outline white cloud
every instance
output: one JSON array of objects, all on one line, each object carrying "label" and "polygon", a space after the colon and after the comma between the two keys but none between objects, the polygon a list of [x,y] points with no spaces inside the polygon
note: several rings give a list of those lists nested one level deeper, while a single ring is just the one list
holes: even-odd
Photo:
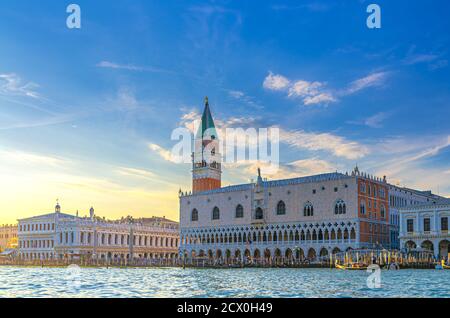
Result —
[{"label": "white cloud", "polygon": [[328,93],[320,93],[320,94],[312,96],[309,96],[307,97],[303,100],[305,105],[320,104],[326,104],[337,101],[337,99],[330,94]]},{"label": "white cloud", "polygon": [[338,101],[338,96],[343,96],[350,95],[366,88],[382,86],[390,73],[388,72],[376,72],[354,81],[350,83],[347,89],[335,92],[325,88],[326,82],[299,80],[293,82],[281,75],[275,75],[270,71],[263,84],[266,89],[282,91],[287,91],[290,98],[301,98],[304,105],[326,104],[333,103]]},{"label": "white cloud", "polygon": [[12,73],[10,74],[0,74],[0,94],[16,96],[23,96],[30,97],[35,99],[39,99],[40,95],[34,90],[40,86],[31,82],[23,83],[22,79],[17,75]]},{"label": "white cloud", "polygon": [[389,74],[388,72],[376,72],[354,81],[350,84],[348,88],[345,92],[344,94],[352,94],[369,87],[375,87],[382,86],[387,78]]},{"label": "white cloud", "polygon": [[299,80],[293,84],[289,90],[289,92],[288,96],[291,97],[302,97],[315,95],[319,94],[319,90],[323,85],[322,83],[318,82],[310,82],[302,80]]},{"label": "white cloud", "polygon": [[333,94],[324,90],[325,83],[314,81],[312,82],[304,80],[299,80],[292,83],[292,82],[285,77],[281,75],[274,75],[271,71],[264,81],[264,86],[266,89],[282,91],[283,90],[288,92],[288,97],[293,98],[301,98],[304,105],[325,104],[338,101],[333,95]]},{"label": "white cloud", "polygon": [[290,81],[285,77],[281,75],[277,75],[272,73],[273,72],[269,72],[269,74],[265,79],[263,85],[263,87],[270,90],[274,90],[278,91],[280,90],[284,90],[288,88],[290,84]]},{"label": "white cloud", "polygon": [[328,133],[318,133],[306,132],[302,130],[292,131],[287,131],[280,128],[280,141],[293,147],[313,151],[326,151],[331,153],[335,156],[353,160],[365,157],[370,152],[368,147],[358,143],[358,142],[347,140],[346,138]]},{"label": "white cloud", "polygon": [[332,94],[328,92],[323,92],[322,89],[325,84],[317,81],[313,82],[303,81],[305,80],[299,80],[293,84],[289,90],[288,97],[299,97],[303,98],[304,105],[323,104],[331,103],[332,102],[336,102],[336,98]]},{"label": "white cloud", "polygon": [[173,163],[177,163],[178,161],[172,156],[172,152],[156,144],[152,143],[151,143],[148,145],[151,150],[157,153],[160,157],[166,161],[168,161]]}]

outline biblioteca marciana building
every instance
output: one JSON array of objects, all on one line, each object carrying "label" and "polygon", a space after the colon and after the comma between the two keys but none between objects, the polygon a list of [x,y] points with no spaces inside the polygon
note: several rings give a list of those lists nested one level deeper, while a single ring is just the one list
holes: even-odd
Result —
[{"label": "biblioteca marciana building", "polygon": [[19,257],[23,259],[35,259],[39,260],[52,259],[72,259],[77,258],[117,260],[126,259],[174,258],[178,257],[179,234],[179,223],[162,218],[135,219],[127,218],[117,221],[109,221],[96,217],[91,207],[89,217],[81,217],[62,213],[60,205],[56,204],[54,213],[47,214],[19,220],[18,231]]},{"label": "biblioteca marciana building", "polygon": [[[405,205],[427,202],[435,197],[431,192],[423,192],[394,186],[388,183],[385,177],[381,178],[373,177],[359,171],[358,166],[350,173],[340,173],[336,172],[290,179],[270,181],[263,179],[259,171],[256,183],[252,183],[221,187],[221,177],[222,169],[218,152],[218,139],[208,101],[206,100],[202,123],[196,136],[196,147],[193,157],[193,179],[192,192],[186,193],[180,192],[180,220],[181,234],[180,251],[188,258],[206,258],[223,260],[238,259],[269,260],[279,258],[315,260],[319,257],[351,249],[370,248],[401,248],[398,240],[399,228],[399,209]],[[212,152],[205,154],[205,148]]]}]

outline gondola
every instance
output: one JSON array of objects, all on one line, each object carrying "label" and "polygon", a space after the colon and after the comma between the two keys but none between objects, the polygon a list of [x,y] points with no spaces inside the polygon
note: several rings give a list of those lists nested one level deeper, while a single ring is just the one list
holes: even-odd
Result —
[{"label": "gondola", "polygon": [[341,265],[336,262],[335,265],[336,268],[342,270],[367,270],[367,266],[365,265],[360,264],[356,263],[352,263]]}]

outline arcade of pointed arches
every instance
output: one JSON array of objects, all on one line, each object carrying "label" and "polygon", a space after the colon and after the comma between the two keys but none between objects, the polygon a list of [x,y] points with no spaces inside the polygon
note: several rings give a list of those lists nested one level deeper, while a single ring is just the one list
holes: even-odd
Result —
[{"label": "arcade of pointed arches", "polygon": [[[247,248],[241,249],[237,248],[233,249],[229,248],[219,249],[206,249],[192,250],[190,254],[186,251],[186,257],[197,258],[204,258],[228,261],[233,260],[240,260],[244,258],[260,261],[268,261],[272,260],[279,261],[293,261],[297,260],[302,261],[306,260],[311,261],[315,260],[319,257],[324,257],[329,256],[330,252],[333,255],[344,251],[338,247],[336,247],[330,251],[326,247],[316,249],[312,247],[308,248],[299,248],[301,247],[292,248],[286,247],[288,248]],[[347,247],[345,251],[350,251],[353,247]]]},{"label": "arcade of pointed arches", "polygon": [[[194,229],[181,233],[181,248],[191,251],[191,257],[223,258],[228,253],[230,257],[246,256],[260,259],[282,257],[313,260],[320,256],[327,256],[330,252],[335,253],[342,252],[336,245],[350,247],[357,241],[357,226],[355,222],[340,223],[316,224],[309,223],[301,224],[269,225],[261,227],[243,226],[222,228]],[[319,248],[304,248],[310,245],[319,245]],[[273,246],[262,249],[258,245]],[[334,246],[331,251],[324,246]],[[226,246],[235,244],[234,248]],[[246,248],[237,248],[242,246]]]}]

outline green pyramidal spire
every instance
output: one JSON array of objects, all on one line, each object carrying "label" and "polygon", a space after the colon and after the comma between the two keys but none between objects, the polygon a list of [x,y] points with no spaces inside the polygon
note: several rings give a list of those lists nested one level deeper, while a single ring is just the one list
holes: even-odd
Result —
[{"label": "green pyramidal spire", "polygon": [[212,117],[210,110],[209,104],[208,97],[205,97],[205,106],[204,111],[202,116],[201,125],[198,130],[196,138],[199,139],[204,139],[208,140],[217,139],[218,137],[213,118]]}]

